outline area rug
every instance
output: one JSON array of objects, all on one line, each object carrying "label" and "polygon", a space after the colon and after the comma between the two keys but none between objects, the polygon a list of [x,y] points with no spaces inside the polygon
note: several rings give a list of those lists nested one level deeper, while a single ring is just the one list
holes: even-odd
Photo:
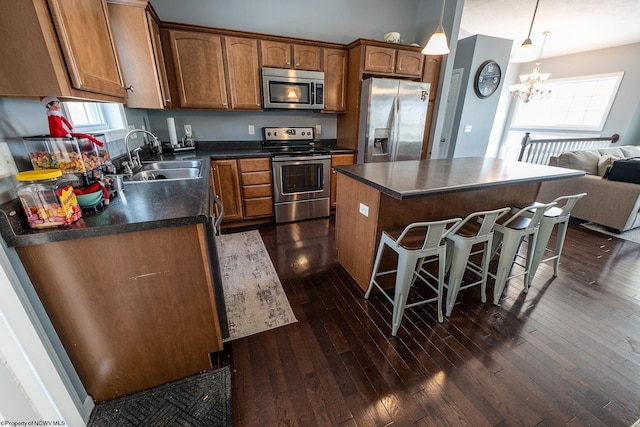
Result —
[{"label": "area rug", "polygon": [[205,372],[97,405],[90,416],[88,427],[171,426],[190,426],[195,427],[232,426],[231,381],[229,366],[219,369]]},{"label": "area rug", "polygon": [[580,223],[580,226],[588,229],[594,231],[619,238],[625,240],[631,241],[640,244],[640,228],[637,228],[620,233],[616,233],[608,230],[604,227],[598,224],[590,222]]},{"label": "area rug", "polygon": [[255,334],[292,323],[297,321],[258,231],[254,230],[244,232],[220,235],[218,239],[218,249],[228,326],[230,336],[222,341],[229,341]]}]

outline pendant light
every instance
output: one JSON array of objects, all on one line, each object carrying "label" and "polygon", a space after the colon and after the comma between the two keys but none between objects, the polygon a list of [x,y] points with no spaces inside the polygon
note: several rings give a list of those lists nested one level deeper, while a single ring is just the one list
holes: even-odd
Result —
[{"label": "pendant light", "polygon": [[530,38],[532,29],[535,19],[539,3],[539,0],[536,0],[536,4],[527,37],[521,45],[518,50],[510,61],[514,63],[519,63],[530,62],[536,60],[536,55],[531,38]]},{"label": "pendant light", "polygon": [[509,90],[514,99],[521,100],[525,103],[535,100],[546,98],[551,94],[551,88],[545,87],[544,82],[550,77],[550,73],[541,73],[540,64],[541,66],[541,58],[547,36],[551,33],[548,30],[543,33],[544,37],[543,42],[533,72],[527,75],[519,75],[520,83],[509,87]]},{"label": "pendant light", "polygon": [[448,54],[450,51],[448,45],[446,35],[443,26],[443,18],[445,6],[445,0],[442,0],[442,5],[440,19],[439,24],[435,31],[422,51],[423,54],[428,55],[441,55]]}]

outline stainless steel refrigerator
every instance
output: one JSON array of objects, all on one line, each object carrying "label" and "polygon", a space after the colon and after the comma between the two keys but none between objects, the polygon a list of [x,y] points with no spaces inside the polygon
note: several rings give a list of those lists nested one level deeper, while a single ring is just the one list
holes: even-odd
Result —
[{"label": "stainless steel refrigerator", "polygon": [[430,83],[378,78],[370,78],[362,81],[360,120],[357,163],[382,162],[409,160],[416,160],[420,158],[428,106]]}]

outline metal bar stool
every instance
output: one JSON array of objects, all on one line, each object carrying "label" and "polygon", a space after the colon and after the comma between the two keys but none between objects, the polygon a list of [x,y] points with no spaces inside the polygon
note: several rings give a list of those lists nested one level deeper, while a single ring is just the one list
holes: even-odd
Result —
[{"label": "metal bar stool", "polygon": [[[446,246],[444,239],[454,225],[460,222],[462,218],[455,218],[446,220],[412,223],[400,231],[383,231],[379,244],[370,283],[364,299],[368,299],[375,285],[393,305],[392,324],[392,335],[396,337],[404,312],[405,308],[419,305],[434,301],[438,302],[438,321],[443,322],[442,307],[442,298],[446,261]],[[436,297],[407,304],[408,295],[415,280],[417,276],[418,262],[431,258],[438,262],[437,287],[427,282],[428,286],[437,293]],[[396,269],[378,272],[385,245],[398,254],[398,260]],[[395,283],[394,298],[392,299],[378,282],[378,277],[395,273]]]},{"label": "metal bar stool", "polygon": [[[508,206],[500,209],[476,212],[469,215],[446,235],[447,249],[447,269],[449,273],[448,283],[444,286],[447,288],[446,306],[445,315],[450,316],[459,291],[474,286],[481,285],[481,302],[486,303],[486,286],[489,264],[492,253],[493,227],[497,220],[511,210]],[[480,280],[462,285],[462,279],[467,269],[479,276]],[[476,264],[470,260],[471,256],[482,254],[481,266]],[[482,247],[472,252],[473,247],[478,248],[478,244]]]},{"label": "metal bar stool", "polygon": [[[500,248],[498,266],[495,276],[490,274],[495,279],[493,303],[499,306],[499,301],[508,280],[521,275],[525,275],[525,287],[531,270],[532,256],[536,241],[540,222],[545,212],[557,204],[553,202],[548,204],[539,204],[535,206],[528,206],[518,210],[504,221],[500,220],[494,224],[494,238],[492,244],[492,254],[495,255]],[[515,261],[519,246],[526,237],[528,242],[525,271],[519,274],[509,275]],[[527,216],[528,211],[531,215]]]},{"label": "metal bar stool", "polygon": [[[534,249],[528,279],[525,283],[524,293],[527,293],[539,266],[543,262],[554,261],[554,272],[553,276],[557,278],[560,258],[567,230],[571,212],[576,203],[588,193],[581,193],[579,194],[558,197],[554,201],[557,205],[547,210],[544,214],[540,222],[537,238]],[[552,233],[553,229],[556,224],[558,225],[555,248],[551,249],[547,248],[548,242]],[[543,259],[545,251],[552,252],[552,256]],[[526,211],[524,215],[531,216],[534,212]],[[531,206],[537,206],[541,204],[536,202]]]}]

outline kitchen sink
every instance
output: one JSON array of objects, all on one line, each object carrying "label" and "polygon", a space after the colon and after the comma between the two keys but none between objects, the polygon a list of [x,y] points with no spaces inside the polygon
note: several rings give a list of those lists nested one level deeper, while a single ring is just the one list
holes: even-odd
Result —
[{"label": "kitchen sink", "polygon": [[192,179],[202,178],[202,162],[198,160],[192,161],[160,161],[145,163],[142,164],[142,170],[129,177],[125,178],[124,182],[135,183],[141,182],[164,181]]},{"label": "kitchen sink", "polygon": [[145,162],[142,163],[142,170],[151,170],[172,169],[195,168],[200,169],[202,164],[201,160],[189,160],[191,161],[178,160],[172,161],[169,160],[165,161],[156,161],[147,163]]}]

